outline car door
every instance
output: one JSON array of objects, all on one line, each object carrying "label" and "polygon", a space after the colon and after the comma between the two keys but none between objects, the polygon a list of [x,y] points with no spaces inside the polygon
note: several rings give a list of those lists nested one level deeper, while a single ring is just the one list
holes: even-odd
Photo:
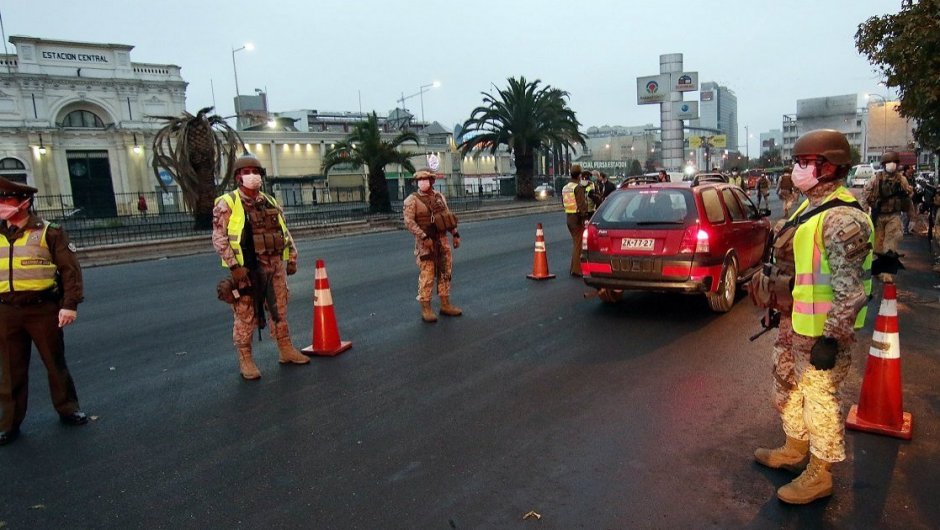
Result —
[{"label": "car door", "polygon": [[734,248],[739,260],[739,270],[743,270],[749,267],[753,260],[753,255],[754,249],[748,242],[749,240],[747,232],[749,228],[747,217],[743,208],[736,196],[734,186],[722,187],[720,195],[730,217],[730,224],[726,226],[727,241],[730,247]]},{"label": "car door", "polygon": [[747,195],[740,190],[734,189],[733,192],[741,205],[745,215],[747,227],[743,235],[745,240],[741,242],[741,246],[746,246],[749,250],[748,252],[749,258],[747,262],[742,264],[742,271],[746,270],[756,265],[762,261],[769,231],[769,222],[759,214],[759,210]]}]

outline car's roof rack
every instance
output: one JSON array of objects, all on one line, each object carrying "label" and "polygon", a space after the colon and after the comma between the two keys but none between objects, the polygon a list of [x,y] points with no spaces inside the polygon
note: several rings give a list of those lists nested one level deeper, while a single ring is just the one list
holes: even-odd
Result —
[{"label": "car's roof rack", "polygon": [[723,175],[719,173],[700,173],[693,178],[691,186],[694,187],[706,183],[726,183],[728,182],[727,178]]}]

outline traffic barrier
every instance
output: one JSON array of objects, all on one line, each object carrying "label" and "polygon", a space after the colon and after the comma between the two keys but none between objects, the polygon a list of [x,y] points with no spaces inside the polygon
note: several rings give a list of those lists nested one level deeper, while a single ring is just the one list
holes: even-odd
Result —
[{"label": "traffic barrier", "polygon": [[885,282],[882,302],[876,319],[871,347],[868,356],[858,404],[852,406],[846,420],[846,426],[852,429],[886,435],[908,440],[912,439],[912,415],[903,411],[899,334],[896,296],[896,284]]},{"label": "traffic barrier", "polygon": [[527,279],[540,280],[552,279],[557,276],[549,273],[546,250],[542,225],[541,223],[537,223],[536,237],[534,253],[533,268],[532,273],[527,275]]},{"label": "traffic barrier", "polygon": [[305,355],[335,356],[351,348],[352,343],[348,341],[341,341],[336,321],[328,278],[323,260],[317,259],[314,283],[314,308],[312,345],[301,350]]}]

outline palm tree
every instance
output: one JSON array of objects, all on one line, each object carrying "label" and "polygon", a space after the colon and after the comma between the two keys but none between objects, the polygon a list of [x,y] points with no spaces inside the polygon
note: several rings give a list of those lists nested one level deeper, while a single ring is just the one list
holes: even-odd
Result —
[{"label": "palm tree", "polygon": [[385,167],[389,164],[399,164],[407,171],[414,172],[415,168],[409,159],[413,154],[397,150],[405,142],[412,141],[418,144],[418,136],[410,131],[402,132],[390,141],[383,141],[376,113],[373,111],[366,121],[356,123],[351,133],[343,140],[334,144],[332,148],[326,152],[322,166],[324,173],[328,174],[329,170],[338,165],[348,164],[354,168],[366,167],[368,171],[369,209],[370,213],[387,213],[392,211],[386,178]]},{"label": "palm tree", "polygon": [[506,145],[515,157],[517,188],[517,199],[535,199],[534,188],[535,153],[544,148],[557,149],[564,146],[572,147],[576,144],[585,145],[585,138],[578,130],[579,123],[574,112],[567,106],[568,92],[547,85],[540,88],[541,81],[527,82],[525,77],[507,79],[509,85],[504,89],[497,89],[497,96],[482,92],[484,104],[474,109],[463,125],[465,139],[458,145],[463,155],[474,149],[487,150],[493,155],[500,145]]},{"label": "palm tree", "polygon": [[245,148],[236,131],[227,124],[224,119],[216,115],[206,116],[214,107],[200,109],[196,116],[184,111],[182,116],[151,116],[165,121],[164,126],[156,133],[153,143],[154,155],[152,165],[156,178],[166,192],[166,186],[159,176],[160,169],[166,169],[180,188],[184,201],[194,214],[194,229],[209,229],[212,225],[212,212],[215,198],[226,188],[231,178],[231,171],[227,170],[226,176],[216,185],[217,176],[221,173],[223,160],[226,168],[231,168],[240,148]]}]

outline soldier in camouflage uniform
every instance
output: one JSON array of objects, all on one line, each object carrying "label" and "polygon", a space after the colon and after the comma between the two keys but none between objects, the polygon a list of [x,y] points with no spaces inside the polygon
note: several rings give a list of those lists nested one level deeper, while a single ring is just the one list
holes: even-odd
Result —
[{"label": "soldier in camouflage uniform", "polygon": [[844,425],[840,388],[851,366],[851,350],[855,341],[855,330],[864,324],[865,310],[871,287],[870,281],[872,226],[870,219],[842,183],[851,165],[850,148],[845,136],[837,131],[824,129],[803,134],[794,145],[793,183],[807,198],[787,222],[778,227],[773,247],[772,265],[751,280],[749,291],[757,304],[781,311],[778,335],[773,350],[774,404],[780,415],[786,440],[784,445],[775,449],[757,448],[754,458],[763,465],[802,473],[795,479],[778,490],[778,497],[786,503],[803,504],[832,494],[831,464],[845,460]]},{"label": "soldier in camouflage uniform", "polygon": [[284,221],[282,211],[274,198],[260,191],[264,170],[257,158],[246,154],[235,161],[233,168],[238,189],[217,198],[213,212],[213,246],[221,258],[223,266],[229,268],[239,296],[232,300],[234,316],[233,341],[237,351],[241,376],[247,380],[259,379],[261,374],[253,360],[252,337],[256,326],[264,327],[264,309],[267,308],[271,336],[277,342],[280,363],[307,364],[310,360],[292,345],[287,318],[287,310],[289,294],[286,277],[297,272],[297,251]]},{"label": "soldier in camouflage uniform", "polygon": [[786,168],[777,183],[777,192],[778,196],[783,203],[784,213],[783,212],[784,217],[789,217],[791,208],[792,208],[796,195],[793,186],[790,168]]},{"label": "soldier in camouflage uniform", "polygon": [[[890,251],[900,254],[900,243],[903,237],[901,214],[911,209],[913,191],[908,181],[899,170],[900,159],[897,152],[887,151],[881,156],[884,172],[880,172],[866,184],[861,197],[870,209],[875,228],[874,245],[874,252],[880,254]],[[885,273],[881,275],[882,281],[893,282],[893,275]]]},{"label": "soldier in camouflage uniform", "polygon": [[409,195],[403,202],[403,217],[406,228],[415,236],[415,248],[414,253],[419,271],[417,299],[422,307],[422,320],[429,323],[436,322],[437,318],[431,308],[430,302],[435,280],[440,300],[440,314],[448,316],[458,316],[462,314],[461,309],[450,304],[450,290],[452,275],[452,255],[447,236],[449,231],[453,237],[453,249],[460,248],[460,236],[457,230],[457,218],[448,208],[444,196],[433,190],[435,174],[426,167],[416,171],[414,178],[420,190]]}]

